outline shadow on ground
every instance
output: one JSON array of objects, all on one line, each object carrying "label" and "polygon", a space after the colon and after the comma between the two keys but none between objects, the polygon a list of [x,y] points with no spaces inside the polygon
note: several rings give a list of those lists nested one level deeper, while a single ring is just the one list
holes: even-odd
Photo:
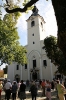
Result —
[{"label": "shadow on ground", "polygon": [[[47,100],[46,97],[42,97],[42,93],[41,90],[39,90],[37,96],[37,100]],[[52,91],[51,93],[52,97],[52,100],[59,100],[57,97],[57,91]],[[31,100],[31,93],[28,91],[26,91],[26,100]],[[5,93],[3,92],[2,91],[2,96],[1,100],[5,100],[5,95],[4,97]],[[20,99],[15,99],[18,100]],[[10,100],[11,100],[11,99],[10,98]]]}]

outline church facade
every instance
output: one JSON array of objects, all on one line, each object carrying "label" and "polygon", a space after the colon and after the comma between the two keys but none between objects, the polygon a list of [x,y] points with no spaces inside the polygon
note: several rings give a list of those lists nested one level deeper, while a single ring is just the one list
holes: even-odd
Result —
[{"label": "church facade", "polygon": [[37,12],[36,10],[32,12],[34,13],[26,20],[27,22],[27,45],[25,47],[27,50],[27,55],[28,63],[23,66],[15,62],[14,62],[10,65],[8,67],[8,78],[12,80],[11,81],[15,80],[13,79],[20,80],[18,79],[22,80],[20,79],[27,80],[33,80],[46,79],[51,80],[55,77],[55,73],[57,69],[57,67],[52,64],[50,59],[48,59],[48,56],[47,58],[46,53],[44,49],[43,50],[44,42],[43,44],[44,38],[45,37],[41,37],[44,35],[45,31],[45,22],[43,18],[43,17],[38,14],[38,10]]}]

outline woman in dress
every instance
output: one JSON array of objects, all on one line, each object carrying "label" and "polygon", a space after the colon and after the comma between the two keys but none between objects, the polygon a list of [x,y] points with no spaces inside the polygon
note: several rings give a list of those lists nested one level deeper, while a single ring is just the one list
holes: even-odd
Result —
[{"label": "woman in dress", "polygon": [[19,95],[20,99],[21,100],[27,99],[26,98],[26,93],[25,92],[26,86],[23,82],[23,80],[21,80],[20,91],[20,97]]},{"label": "woman in dress", "polygon": [[48,79],[45,86],[46,88],[46,96],[48,100],[51,100],[51,84]]}]

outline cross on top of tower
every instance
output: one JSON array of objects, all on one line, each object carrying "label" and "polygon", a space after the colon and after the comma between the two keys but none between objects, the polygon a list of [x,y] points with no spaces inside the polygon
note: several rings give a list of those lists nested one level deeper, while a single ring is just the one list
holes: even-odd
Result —
[{"label": "cross on top of tower", "polygon": [[31,14],[35,16],[37,15],[39,10],[38,9],[34,4],[34,8],[32,10],[33,13]]}]

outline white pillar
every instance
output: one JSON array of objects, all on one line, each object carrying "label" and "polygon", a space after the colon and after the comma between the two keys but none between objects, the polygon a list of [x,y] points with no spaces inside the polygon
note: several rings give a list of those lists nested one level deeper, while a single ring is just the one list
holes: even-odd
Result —
[{"label": "white pillar", "polygon": [[42,67],[41,56],[40,59],[40,79],[42,79]]},{"label": "white pillar", "polygon": [[52,66],[51,59],[50,61],[50,65],[51,77],[51,81],[53,78]]},{"label": "white pillar", "polygon": [[22,79],[22,71],[23,73],[22,68],[24,66],[20,65],[21,69],[21,81]]},{"label": "white pillar", "polygon": [[28,80],[30,80],[30,76],[29,65],[29,60],[28,62]]},{"label": "white pillar", "polygon": [[31,73],[31,81],[32,79],[32,71]]},{"label": "white pillar", "polygon": [[14,72],[14,65],[15,63],[13,61],[12,65],[13,63],[12,67],[13,65],[13,81],[15,77]]}]

